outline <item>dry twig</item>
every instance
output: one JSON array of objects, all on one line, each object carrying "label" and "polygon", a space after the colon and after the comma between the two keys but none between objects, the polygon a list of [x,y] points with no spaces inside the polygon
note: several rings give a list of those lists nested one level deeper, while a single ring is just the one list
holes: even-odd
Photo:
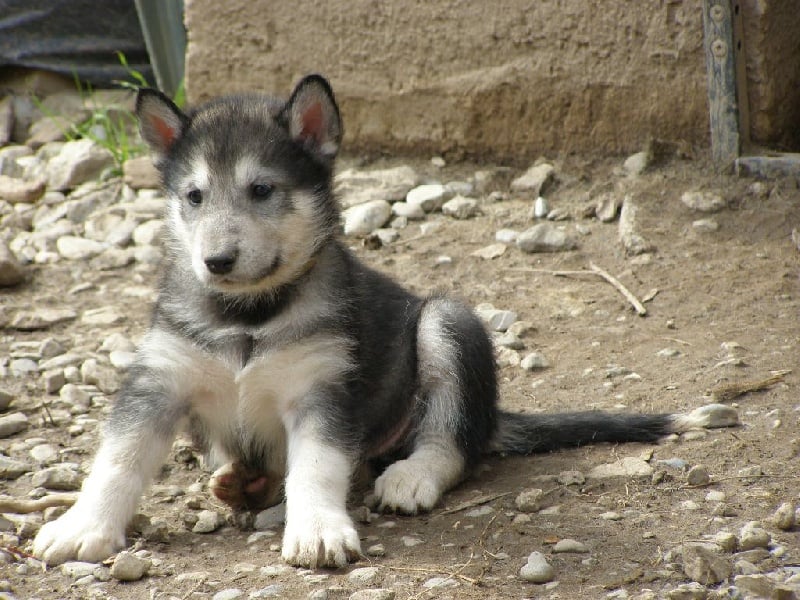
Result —
[{"label": "dry twig", "polygon": [[49,495],[38,499],[23,499],[5,495],[0,495],[0,513],[6,513],[25,514],[43,511],[47,508],[58,506],[70,506],[74,504],[78,495],[73,493],[62,493]]},{"label": "dry twig", "polygon": [[515,268],[510,270],[524,272],[548,274],[559,277],[567,277],[587,275],[595,275],[600,277],[610,284],[625,297],[635,310],[639,316],[646,316],[647,310],[641,301],[617,279],[595,264],[590,263],[590,270],[553,270],[539,269]]},{"label": "dry twig", "polygon": [[792,370],[784,370],[776,373],[769,378],[753,381],[741,381],[721,385],[711,390],[710,395],[713,400],[720,403],[731,401],[737,397],[749,392],[763,390],[776,383],[782,382],[787,374]]}]

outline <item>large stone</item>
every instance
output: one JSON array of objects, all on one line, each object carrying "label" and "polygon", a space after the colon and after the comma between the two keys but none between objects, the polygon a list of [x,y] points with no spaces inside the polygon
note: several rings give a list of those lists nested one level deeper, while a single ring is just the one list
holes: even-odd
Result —
[{"label": "large stone", "polygon": [[151,561],[147,559],[139,557],[127,551],[122,551],[116,557],[111,566],[110,573],[113,578],[122,581],[137,581],[143,577],[150,567]]},{"label": "large stone", "polygon": [[25,430],[28,428],[29,422],[28,418],[22,413],[13,413],[0,418],[0,439],[6,438]]},{"label": "large stone", "polygon": [[98,255],[108,248],[105,244],[97,241],[75,236],[62,236],[57,240],[56,245],[59,254],[64,258],[72,260],[85,260]]},{"label": "large stone", "polygon": [[541,552],[535,551],[530,554],[526,564],[520,570],[519,574],[522,579],[534,583],[545,583],[551,581],[555,578],[555,569],[548,563],[546,558]]},{"label": "large stone", "polygon": [[42,180],[26,180],[0,175],[0,200],[4,200],[12,204],[21,203],[34,203],[45,193],[45,182]]},{"label": "large stone", "polygon": [[717,193],[705,191],[687,191],[682,194],[681,199],[683,204],[692,210],[700,212],[709,213],[718,212],[727,206],[723,197]]},{"label": "large stone", "polygon": [[24,270],[22,266],[4,242],[0,239],[0,287],[8,287],[16,285],[20,283],[24,280]]},{"label": "large stone", "polygon": [[65,142],[58,154],[49,161],[48,168],[48,187],[57,190],[64,190],[71,189],[100,175],[103,170],[114,165],[114,157],[109,151],[88,139]]},{"label": "large stone", "polygon": [[410,205],[418,206],[425,212],[431,212],[440,209],[444,202],[447,190],[443,184],[424,184],[411,189],[406,196],[406,202]]},{"label": "large stone", "polygon": [[152,159],[148,156],[141,156],[127,160],[123,166],[123,179],[125,183],[133,189],[152,188],[159,188],[161,184],[161,178],[160,174],[153,164]]},{"label": "large stone", "polygon": [[600,479],[614,477],[629,477],[640,478],[653,476],[654,468],[644,460],[637,457],[625,457],[613,463],[600,464],[593,468],[588,474],[589,478]]},{"label": "large stone", "polygon": [[344,233],[351,236],[366,235],[386,224],[391,217],[392,213],[391,205],[386,200],[373,200],[352,207],[344,211],[342,215],[344,222]]},{"label": "large stone", "polygon": [[522,175],[511,182],[511,191],[524,192],[528,193],[535,198],[546,192],[548,188],[552,183],[554,179],[555,169],[551,164],[546,163],[542,163],[531,167]]},{"label": "large stone", "polygon": [[411,189],[417,184],[419,179],[414,169],[408,166],[400,166],[392,168],[379,170],[364,171],[352,169],[341,172],[335,177],[335,192],[341,203],[342,207],[346,209],[356,205],[371,201],[382,200],[389,202],[403,200]]},{"label": "large stone", "polygon": [[516,240],[517,247],[524,252],[530,253],[543,252],[556,252],[575,249],[577,246],[577,242],[563,231],[549,223],[540,223],[525,231],[519,234]]},{"label": "large stone", "polygon": [[695,544],[687,544],[682,547],[681,552],[684,573],[692,580],[705,585],[711,585],[716,584],[728,578],[732,572],[732,566],[729,560],[716,552],[711,545]]}]

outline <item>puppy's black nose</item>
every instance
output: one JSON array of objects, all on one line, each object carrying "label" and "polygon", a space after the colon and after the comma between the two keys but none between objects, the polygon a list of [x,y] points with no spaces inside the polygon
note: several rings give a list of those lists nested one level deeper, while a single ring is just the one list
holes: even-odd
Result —
[{"label": "puppy's black nose", "polygon": [[227,253],[206,258],[204,261],[209,271],[213,274],[220,275],[230,273],[233,269],[236,259],[236,253]]}]

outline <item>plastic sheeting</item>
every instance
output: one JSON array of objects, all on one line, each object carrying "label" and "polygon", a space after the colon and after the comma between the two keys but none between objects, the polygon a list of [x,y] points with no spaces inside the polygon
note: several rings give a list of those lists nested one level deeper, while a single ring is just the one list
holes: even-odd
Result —
[{"label": "plastic sheeting", "polygon": [[120,63],[117,52],[124,53],[130,68],[140,72],[150,83],[154,79],[136,10],[134,0],[0,0],[0,67],[23,67],[51,71],[70,76],[76,75],[83,81],[98,87],[108,87],[120,80],[132,81],[127,69]]}]

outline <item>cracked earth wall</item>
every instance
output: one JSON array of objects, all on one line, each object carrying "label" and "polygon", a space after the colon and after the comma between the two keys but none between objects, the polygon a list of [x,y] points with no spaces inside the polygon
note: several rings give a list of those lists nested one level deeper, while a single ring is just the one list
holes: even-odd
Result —
[{"label": "cracked earth wall", "polygon": [[[650,136],[708,146],[708,111],[702,30],[701,0],[608,1],[588,3],[584,0],[505,0],[501,3],[466,0],[415,1],[333,0],[324,3],[305,0],[186,0],[186,22],[188,33],[186,85],[192,103],[225,93],[257,90],[285,94],[304,73],[321,72],[330,78],[342,108],[348,149],[501,157],[527,163],[532,156],[568,152],[630,152],[639,150]],[[745,0],[761,7],[795,0]],[[776,121],[762,126],[765,140],[772,136]],[[754,86],[751,96],[757,100],[765,93]],[[764,119],[754,119],[759,128]]]}]

